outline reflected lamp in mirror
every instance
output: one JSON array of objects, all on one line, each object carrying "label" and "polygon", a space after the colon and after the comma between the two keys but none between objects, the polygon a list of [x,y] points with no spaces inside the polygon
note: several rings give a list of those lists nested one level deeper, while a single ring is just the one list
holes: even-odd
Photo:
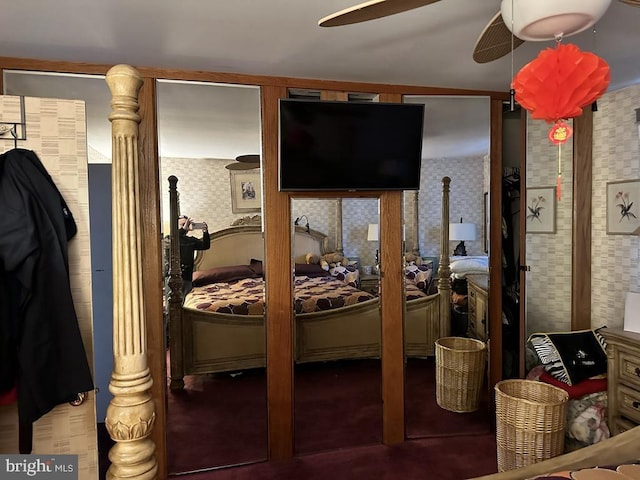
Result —
[{"label": "reflected lamp in mirror", "polygon": [[[368,241],[372,241],[379,242],[379,224],[368,224],[368,228],[367,239]],[[376,273],[379,269],[379,251],[380,250],[376,249],[375,258],[375,265]]]},{"label": "reflected lamp in mirror", "polygon": [[450,223],[449,228],[449,239],[452,241],[458,241],[460,242],[456,247],[453,253],[456,256],[467,256],[466,248],[464,244],[465,241],[476,241],[476,226],[472,223],[463,223],[461,218],[459,223]]},{"label": "reflected lamp in mirror", "polygon": [[294,222],[294,225],[298,227],[303,219],[306,220],[306,225],[304,225],[304,229],[305,228],[307,233],[310,233],[310,228],[309,221],[306,215],[302,215],[302,216],[296,218]]}]

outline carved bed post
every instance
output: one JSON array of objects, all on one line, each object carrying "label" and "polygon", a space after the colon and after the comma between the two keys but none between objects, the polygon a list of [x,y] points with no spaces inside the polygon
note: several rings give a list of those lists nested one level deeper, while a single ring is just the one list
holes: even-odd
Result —
[{"label": "carved bed post", "polygon": [[342,199],[338,198],[336,201],[336,230],[337,228],[336,237],[336,252],[340,253],[340,254],[344,255],[343,246],[343,236],[342,213]]},{"label": "carved bed post", "polygon": [[178,218],[179,214],[177,184],[179,179],[173,175],[168,178],[169,184],[170,224],[170,265],[168,285],[169,289],[168,298],[168,317],[170,333],[170,343],[171,347],[170,354],[170,386],[171,390],[184,388],[184,375],[182,341],[182,324],[183,282],[180,261],[180,243],[178,231]]},{"label": "carved bed post", "polygon": [[414,243],[412,251],[414,255],[420,256],[419,239],[419,213],[418,209],[419,203],[419,191],[415,190],[417,191],[412,192],[413,212]]},{"label": "carved bed post", "polygon": [[107,479],[147,480],[156,478],[158,468],[155,456],[155,444],[150,438],[155,419],[155,407],[151,392],[152,381],[147,360],[147,339],[144,303],[142,256],[143,240],[140,235],[141,219],[138,132],[139,116],[138,93],[142,85],[142,79],[136,70],[127,65],[118,65],[111,68],[106,75],[106,81],[112,94],[110,120],[112,124],[112,189],[113,239],[113,336],[114,366],[109,387],[113,397],[107,409],[106,426],[111,437],[116,443],[109,452],[111,465],[107,473]]},{"label": "carved bed post", "polygon": [[451,302],[450,298],[451,294],[450,277],[449,236],[449,201],[450,185],[451,179],[445,176],[442,180],[442,207],[441,230],[441,237],[440,242],[441,248],[438,271],[438,290],[440,298],[440,314],[439,337],[449,336],[451,331],[450,319],[451,317]]}]

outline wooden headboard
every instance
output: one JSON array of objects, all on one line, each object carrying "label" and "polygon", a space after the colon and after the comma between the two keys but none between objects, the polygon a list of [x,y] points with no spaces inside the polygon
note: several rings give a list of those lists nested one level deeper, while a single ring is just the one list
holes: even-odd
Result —
[{"label": "wooden headboard", "polygon": [[[231,226],[210,234],[211,244],[208,250],[198,251],[194,263],[194,270],[204,270],[214,267],[232,265],[248,265],[252,259],[264,260],[264,240],[261,226],[258,217],[257,224]],[[294,258],[295,263],[306,263],[306,253],[311,253],[319,257],[325,253],[328,242],[328,236],[312,229],[308,233],[304,227],[296,226],[293,240]]]}]

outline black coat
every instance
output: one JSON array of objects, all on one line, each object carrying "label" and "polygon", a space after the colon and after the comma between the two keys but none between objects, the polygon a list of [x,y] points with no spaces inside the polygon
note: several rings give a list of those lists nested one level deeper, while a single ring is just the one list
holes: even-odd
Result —
[{"label": "black coat", "polygon": [[35,153],[22,149],[15,149],[0,155],[0,301],[0,391],[6,391],[16,384],[18,388],[18,410],[21,423],[33,422],[58,405],[72,400],[80,393],[94,389],[89,365],[80,332],[69,283],[67,243],[76,233],[76,224],[63,198]]}]

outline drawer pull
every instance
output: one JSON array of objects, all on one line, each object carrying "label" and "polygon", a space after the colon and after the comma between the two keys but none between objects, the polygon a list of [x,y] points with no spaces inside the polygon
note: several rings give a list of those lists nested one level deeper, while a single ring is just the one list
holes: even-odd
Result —
[{"label": "drawer pull", "polygon": [[635,371],[636,376],[640,377],[640,367],[637,367],[636,366]]},{"label": "drawer pull", "polygon": [[633,408],[638,409],[640,406],[640,402],[638,401],[633,401],[632,404]]}]

